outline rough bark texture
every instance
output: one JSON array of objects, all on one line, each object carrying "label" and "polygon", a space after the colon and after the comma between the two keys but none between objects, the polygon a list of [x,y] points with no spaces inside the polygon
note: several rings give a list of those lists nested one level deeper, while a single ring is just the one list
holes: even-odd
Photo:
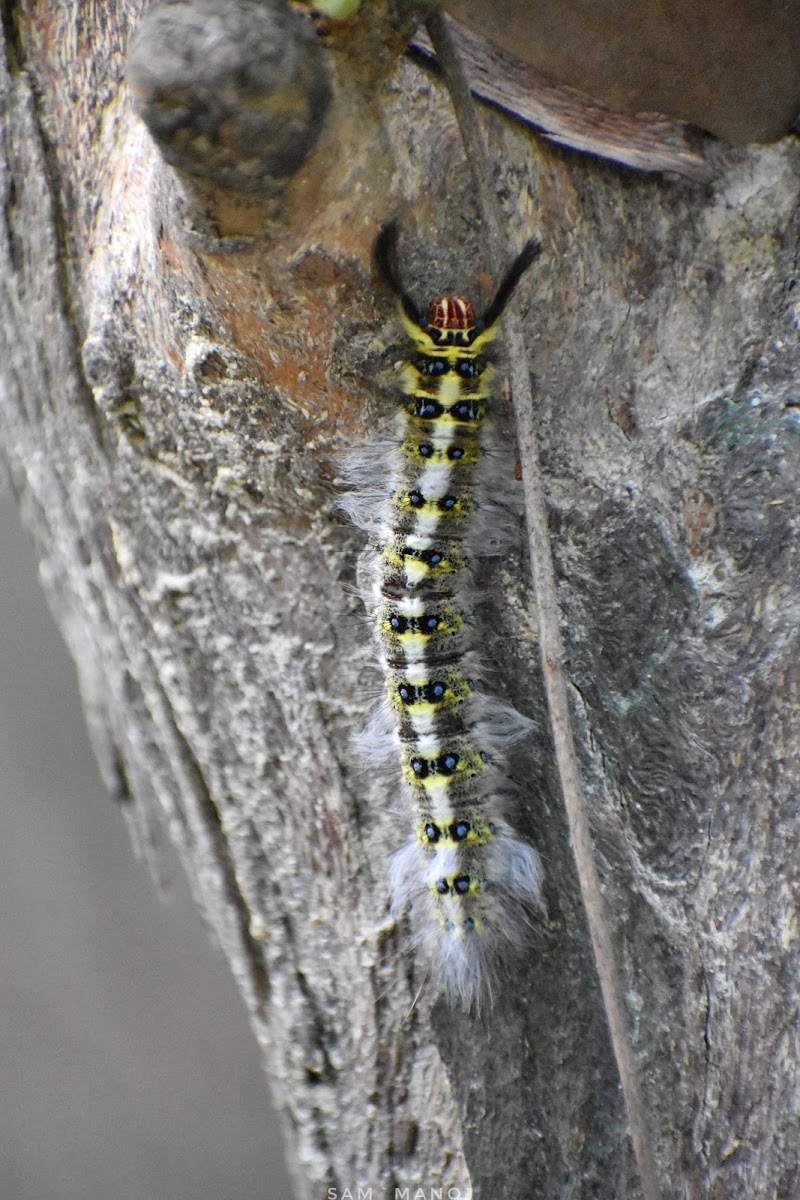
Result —
[{"label": "rough bark texture", "polygon": [[[401,934],[387,919],[386,853],[399,839],[392,787],[360,774],[349,745],[380,687],[353,583],[362,540],[336,513],[334,451],[362,435],[392,404],[372,383],[392,334],[391,305],[370,280],[369,247],[379,221],[398,214],[407,230],[408,272],[419,296],[448,284],[470,289],[485,270],[468,175],[446,96],[432,77],[383,53],[384,32],[374,14],[331,51],[335,97],[318,147],[270,216],[216,206],[219,233],[255,233],[251,243],[209,241],[184,190],[133,113],[123,84],[125,43],[139,5],[30,2],[7,11],[1,57],[0,413],[7,470],[41,554],[43,584],[78,665],[90,726],[104,772],[145,848],[168,830],[239,983],[285,1118],[300,1196],[319,1197],[325,1188],[451,1186],[493,1199],[637,1196],[638,1189],[549,749],[527,568],[520,554],[487,570],[486,638],[516,706],[539,719],[539,733],[517,765],[526,803],[519,822],[544,854],[550,926],[506,980],[493,1012],[477,1019],[432,1004]],[[579,738],[596,839],[666,1196],[724,1200],[799,1193],[800,1097],[798,1090],[798,550],[795,512],[800,472],[797,377],[798,142],[745,151],[709,186],[643,176],[544,144],[494,114],[486,119],[511,235],[539,234],[547,254],[524,293]]]}]

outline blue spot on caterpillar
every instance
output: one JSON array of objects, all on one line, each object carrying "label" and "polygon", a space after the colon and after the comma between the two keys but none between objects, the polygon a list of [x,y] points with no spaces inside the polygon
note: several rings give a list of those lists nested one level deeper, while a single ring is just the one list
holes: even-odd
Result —
[{"label": "blue spot on caterpillar", "polygon": [[523,939],[529,915],[540,903],[541,866],[535,850],[516,833],[503,814],[508,791],[505,749],[531,730],[532,722],[483,690],[477,640],[468,609],[473,588],[470,557],[497,545],[491,509],[481,508],[479,492],[485,455],[483,427],[491,416],[493,367],[485,351],[498,334],[502,313],[521,275],[540,252],[538,242],[528,242],[506,274],[484,314],[477,318],[468,300],[450,295],[434,299],[423,316],[401,284],[397,266],[397,222],[383,227],[375,243],[375,262],[398,298],[410,349],[398,367],[403,399],[388,439],[351,454],[345,469],[352,489],[342,503],[356,523],[369,532],[376,550],[368,606],[371,611],[386,679],[386,695],[365,736],[371,760],[398,757],[405,789],[412,806],[415,835],[393,856],[391,874],[393,909],[399,915],[409,913],[416,943],[426,951],[429,973],[451,1000],[475,1010],[491,999],[492,979]]}]

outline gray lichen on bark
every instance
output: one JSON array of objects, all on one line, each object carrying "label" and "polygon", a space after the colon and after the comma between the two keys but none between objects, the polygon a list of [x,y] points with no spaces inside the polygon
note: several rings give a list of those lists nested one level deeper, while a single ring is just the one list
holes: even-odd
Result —
[{"label": "gray lichen on bark", "polygon": [[[517,768],[527,799],[522,823],[543,852],[551,926],[484,1021],[413,1000],[422,977],[386,916],[385,860],[398,818],[383,782],[359,776],[349,743],[380,686],[352,585],[361,541],[336,515],[333,450],[367,431],[391,402],[366,387],[391,331],[391,308],[369,279],[369,244],[379,221],[398,213],[410,231],[408,273],[417,295],[446,286],[473,289],[486,264],[448,103],[435,81],[403,61],[364,83],[357,70],[335,71],[333,115],[296,183],[282,236],[261,235],[239,255],[200,254],[186,240],[172,182],[121,89],[122,53],[135,13],[126,4],[92,28],[93,53],[74,65],[74,103],[56,85],[86,13],[72,4],[24,14],[13,55],[3,52],[0,262],[0,411],[6,468],[40,552],[44,586],[76,660],[98,755],[142,843],[167,830],[236,975],[284,1113],[300,1194],[318,1196],[324,1186],[457,1186],[497,1198],[636,1195],[626,1131],[551,762],[522,550],[485,575],[492,602],[487,638],[517,707],[537,718],[539,731]],[[526,321],[582,764],[666,1194],[719,1198],[795,1194],[797,1182],[797,577],[797,141],[749,150],[710,187],[641,176],[553,148],[491,116],[487,125],[512,239],[538,232],[547,257],[525,287]]]}]

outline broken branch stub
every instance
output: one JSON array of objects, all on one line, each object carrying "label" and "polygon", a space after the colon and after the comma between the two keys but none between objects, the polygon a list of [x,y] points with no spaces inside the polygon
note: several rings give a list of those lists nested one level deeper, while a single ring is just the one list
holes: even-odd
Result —
[{"label": "broken branch stub", "polygon": [[168,163],[188,175],[208,179],[232,190],[278,195],[307,158],[319,135],[331,97],[328,69],[320,43],[309,21],[278,0],[166,0],[146,12],[129,42],[127,78],[135,106]]}]

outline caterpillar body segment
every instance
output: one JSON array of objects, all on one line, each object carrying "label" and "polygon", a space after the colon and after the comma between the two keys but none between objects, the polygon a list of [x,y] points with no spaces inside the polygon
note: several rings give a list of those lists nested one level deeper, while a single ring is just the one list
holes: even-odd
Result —
[{"label": "caterpillar body segment", "polygon": [[497,552],[505,540],[503,506],[492,502],[486,479],[491,477],[491,450],[487,454],[485,427],[491,420],[494,367],[486,351],[499,334],[502,312],[523,272],[539,253],[538,242],[529,242],[509,269],[484,314],[477,317],[469,300],[452,294],[432,299],[424,315],[403,287],[397,265],[398,225],[384,226],[375,243],[375,261],[398,298],[409,347],[398,369],[401,405],[389,437],[351,457],[347,471],[352,490],[342,505],[369,533],[376,549],[366,603],[371,611],[386,683],[386,695],[361,742],[371,762],[395,756],[413,812],[408,843],[394,855],[390,876],[395,912],[409,912],[415,942],[425,949],[429,975],[455,1001],[474,1010],[491,998],[492,979],[511,948],[523,942],[529,915],[540,903],[541,869],[537,853],[508,823],[508,749],[531,728],[532,722],[486,692],[474,621],[473,561],[478,556]]}]

